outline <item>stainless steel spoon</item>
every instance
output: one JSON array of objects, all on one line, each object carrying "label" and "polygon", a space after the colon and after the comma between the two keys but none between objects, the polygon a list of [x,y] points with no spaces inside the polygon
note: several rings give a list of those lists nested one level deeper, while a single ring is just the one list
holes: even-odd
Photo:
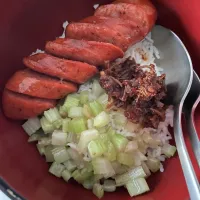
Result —
[{"label": "stainless steel spoon", "polygon": [[168,29],[161,26],[156,26],[152,31],[152,37],[155,43],[155,45],[159,50],[161,54],[161,59],[156,62],[164,69],[164,73],[166,73],[166,81],[168,92],[168,103],[173,104],[174,106],[174,134],[177,148],[181,164],[190,196],[191,200],[196,200],[200,199],[200,187],[188,153],[184,140],[181,124],[181,115],[184,101],[190,89],[192,83],[193,77],[193,69],[191,59],[184,45],[177,35]]},{"label": "stainless steel spoon", "polygon": [[191,88],[189,93],[184,103],[184,105],[183,110],[185,115],[186,123],[188,130],[194,153],[199,166],[200,168],[200,142],[196,130],[194,122],[194,113],[197,106],[200,101],[200,80],[198,76],[194,70],[193,75],[193,80]]}]

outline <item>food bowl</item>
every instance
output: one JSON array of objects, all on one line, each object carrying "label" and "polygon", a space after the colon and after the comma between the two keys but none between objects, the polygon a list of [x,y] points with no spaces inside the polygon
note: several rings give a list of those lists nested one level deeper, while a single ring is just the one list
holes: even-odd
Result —
[{"label": "food bowl", "polygon": [[[93,14],[94,10],[93,5],[98,3],[103,4],[111,2],[106,0],[65,1],[45,0],[41,1],[37,0],[6,1],[4,0],[0,9],[1,16],[0,20],[1,24],[0,39],[1,37],[0,58],[1,62],[0,73],[0,97],[5,84],[8,78],[18,69],[23,69],[22,58],[34,51],[38,48],[43,49],[46,41],[51,40],[62,34],[62,23],[67,20],[70,21],[76,21]],[[76,183],[72,181],[65,183],[64,181],[53,176],[48,173],[48,165],[38,153],[34,144],[27,143],[28,136],[24,132],[21,126],[22,122],[14,121],[5,118],[0,108],[0,126],[1,130],[0,139],[0,176],[2,179],[2,188],[11,198],[16,199],[18,195],[22,198],[30,200],[59,200],[63,199],[72,200],[92,200],[97,198],[91,192],[86,190]],[[183,41],[190,52],[195,70],[200,74],[200,69],[198,65],[200,61],[200,30],[197,23],[200,19],[200,14],[198,10],[200,4],[198,0],[192,0],[189,2],[185,0],[180,1],[158,0],[153,1],[158,10],[158,19],[157,23],[173,30]],[[164,173],[157,173],[149,178],[148,182],[151,189],[150,192],[141,196],[135,197],[136,200],[188,200],[189,196],[180,163],[178,156],[177,154],[174,158],[168,159],[164,166],[165,170]],[[131,199],[128,195],[125,189],[119,189],[114,193],[106,194],[103,199],[116,200],[126,200]],[[184,131],[187,147],[193,162],[194,167],[198,177],[200,180],[200,171],[194,157],[186,130]],[[200,126],[198,126],[200,119],[200,108],[197,108],[196,115],[196,121],[197,131],[200,131]],[[184,130],[186,129],[183,124]]]}]

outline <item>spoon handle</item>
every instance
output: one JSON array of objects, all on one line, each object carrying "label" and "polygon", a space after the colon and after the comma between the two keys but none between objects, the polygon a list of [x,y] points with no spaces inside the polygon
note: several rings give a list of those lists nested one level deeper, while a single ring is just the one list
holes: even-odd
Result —
[{"label": "spoon handle", "polygon": [[185,110],[185,115],[186,123],[189,135],[192,145],[193,151],[194,153],[199,166],[200,168],[200,143],[198,135],[195,127],[194,118],[194,113],[197,106],[200,101],[200,95],[199,97],[195,103],[192,109],[190,110]]},{"label": "spoon handle", "polygon": [[178,106],[176,106],[174,116],[174,131],[175,139],[179,156],[186,182],[190,196],[191,200],[195,200],[200,199],[200,186],[193,167],[186,147],[183,135],[181,123],[182,104]]}]

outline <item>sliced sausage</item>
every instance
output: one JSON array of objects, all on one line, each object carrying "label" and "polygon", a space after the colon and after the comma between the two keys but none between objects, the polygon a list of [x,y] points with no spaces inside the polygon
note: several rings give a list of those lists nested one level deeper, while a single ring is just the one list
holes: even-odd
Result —
[{"label": "sliced sausage", "polygon": [[102,42],[110,43],[115,45],[119,47],[124,51],[129,47],[131,43],[130,38],[123,35],[123,34],[116,30],[108,27],[101,24],[80,23],[79,23],[72,23],[68,25],[66,29],[66,37],[72,38],[72,39],[97,41]]},{"label": "sliced sausage", "polygon": [[78,40],[66,38],[65,39],[61,38],[59,38],[54,41],[48,41],[45,48],[47,52],[52,54],[56,56],[67,58],[73,60],[82,61],[96,66],[103,65],[104,65],[106,61],[112,61],[118,58],[122,58],[123,56],[123,51],[118,47],[108,43],[98,42],[94,41]]},{"label": "sliced sausage", "polygon": [[137,23],[136,23],[132,20],[127,20],[119,18],[115,18],[99,16],[91,16],[81,20],[81,22],[86,23],[90,23],[103,25],[114,30],[116,30],[128,38],[130,38],[131,44],[131,45],[136,43],[143,39],[144,37],[143,33],[140,30]]},{"label": "sliced sausage", "polygon": [[117,0],[114,2],[112,3],[126,3],[138,5],[143,8],[147,15],[148,15],[150,22],[151,23],[154,25],[157,18],[157,11],[155,7],[151,2],[152,1],[146,0]]},{"label": "sliced sausage", "polygon": [[56,101],[54,100],[43,99],[30,97],[28,96],[16,93],[13,92],[6,89],[5,89],[3,93],[2,101],[3,105],[3,109],[5,116],[6,116],[12,119],[26,119],[31,118],[37,116],[41,114],[46,110],[47,110],[56,106]]},{"label": "sliced sausage", "polygon": [[85,63],[58,58],[44,53],[40,53],[24,58],[23,60],[24,64],[31,69],[47,75],[54,76],[58,78],[72,81],[78,83],[83,83],[95,75],[98,71],[96,67],[92,65]]},{"label": "sliced sausage", "polygon": [[43,75],[28,69],[24,69],[26,70],[21,70],[16,72],[9,80],[6,85],[6,88],[12,91],[28,95],[35,97],[50,99],[60,99],[64,97],[68,94],[77,91],[77,87],[75,84],[64,81],[61,81],[55,78],[52,78],[45,75]]},{"label": "sliced sausage", "polygon": [[119,3],[115,4],[111,4],[100,6],[95,12],[95,16],[102,16],[107,17],[120,18],[128,20],[131,20],[138,24],[139,27],[143,34],[143,35],[147,35],[150,31],[155,23],[156,19],[156,10],[153,11],[155,12],[150,13],[146,12],[150,10],[147,10],[148,6],[143,6],[139,4],[122,3]]}]

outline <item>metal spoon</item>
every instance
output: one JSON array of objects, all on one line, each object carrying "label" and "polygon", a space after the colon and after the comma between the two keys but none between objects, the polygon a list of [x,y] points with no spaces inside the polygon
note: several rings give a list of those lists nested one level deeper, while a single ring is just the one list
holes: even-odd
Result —
[{"label": "metal spoon", "polygon": [[193,77],[193,69],[191,59],[184,45],[177,35],[170,30],[165,28],[161,26],[156,26],[152,31],[152,37],[155,43],[155,45],[159,50],[161,54],[161,59],[156,62],[164,69],[164,73],[166,73],[166,82],[168,93],[168,102],[174,105],[174,132],[176,144],[181,164],[190,196],[191,200],[195,200],[200,199],[200,187],[193,167],[185,144],[181,124],[181,116],[183,104],[186,97],[190,89],[192,83]]},{"label": "metal spoon", "polygon": [[198,76],[194,70],[193,75],[193,80],[191,88],[189,93],[184,103],[184,107],[183,108],[185,116],[187,128],[188,128],[188,131],[192,145],[195,156],[199,166],[200,168],[200,142],[196,130],[194,122],[194,113],[197,106],[200,101],[200,80]]}]

